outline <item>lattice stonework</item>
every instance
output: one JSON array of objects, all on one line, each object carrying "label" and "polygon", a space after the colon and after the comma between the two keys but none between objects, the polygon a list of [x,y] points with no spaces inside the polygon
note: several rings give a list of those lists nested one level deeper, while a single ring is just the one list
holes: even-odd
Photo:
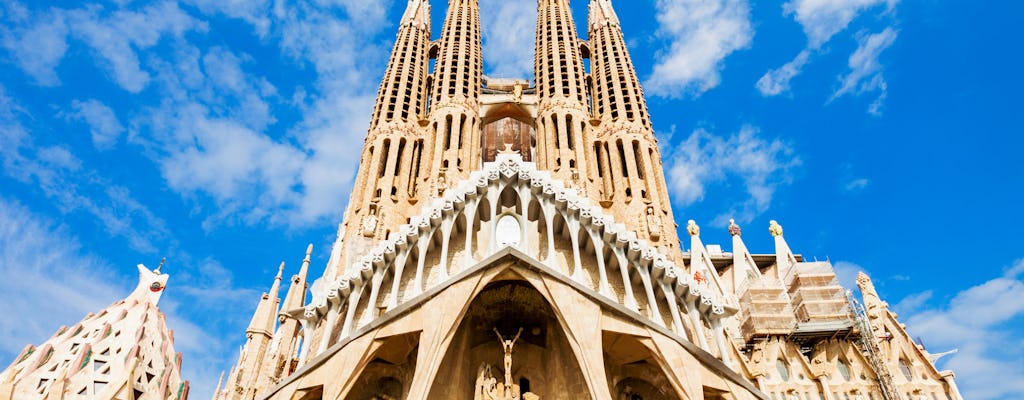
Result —
[{"label": "lattice stonework", "polygon": [[9,368],[0,375],[0,399],[83,399],[187,400],[189,384],[180,377],[181,355],[174,351],[172,331],[168,330],[165,318],[156,305],[170,276],[151,271],[139,264],[140,279],[136,289],[125,299],[115,303],[97,313],[88,315],[80,322],[70,328],[61,328],[54,336],[38,347],[28,346]]}]

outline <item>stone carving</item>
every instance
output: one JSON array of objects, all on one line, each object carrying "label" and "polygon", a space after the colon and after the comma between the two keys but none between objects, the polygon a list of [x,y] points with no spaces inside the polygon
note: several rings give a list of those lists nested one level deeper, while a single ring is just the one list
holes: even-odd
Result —
[{"label": "stone carving", "polygon": [[436,178],[435,183],[434,191],[438,197],[442,196],[447,186],[446,177],[446,168],[441,168],[438,173],[438,177]]},{"label": "stone carving", "polygon": [[700,228],[696,223],[694,220],[689,220],[687,226],[687,232],[688,232],[690,236],[699,236],[700,234]]},{"label": "stone carving", "polygon": [[769,231],[773,237],[774,237],[778,238],[783,236],[783,230],[780,224],[778,224],[776,220],[771,220],[770,222]]},{"label": "stone carving", "polygon": [[740,236],[741,234],[741,228],[735,223],[734,219],[730,219],[729,222],[728,231],[731,236]]},{"label": "stone carving", "polygon": [[371,214],[364,217],[361,226],[363,236],[368,237],[374,237],[378,223],[378,219],[376,215]]},{"label": "stone carving", "polygon": [[493,329],[498,337],[503,349],[504,357],[504,383],[500,383],[493,375],[492,368],[489,364],[483,363],[479,366],[475,385],[474,396],[474,400],[539,400],[539,396],[529,392],[521,394],[519,385],[513,384],[511,372],[512,360],[512,353],[515,343],[519,338],[523,330],[521,327],[516,335],[510,340],[504,338],[495,326]]},{"label": "stone carving", "polygon": [[512,353],[515,342],[518,340],[522,332],[523,328],[520,328],[514,338],[510,340],[505,340],[495,326],[494,331],[501,342],[504,352],[504,375],[506,388],[512,384],[511,374],[512,360]]},{"label": "stone carving", "polygon": [[659,241],[662,233],[662,223],[660,217],[656,215],[653,207],[648,207],[646,211],[646,220],[648,228],[649,236],[652,241]]}]

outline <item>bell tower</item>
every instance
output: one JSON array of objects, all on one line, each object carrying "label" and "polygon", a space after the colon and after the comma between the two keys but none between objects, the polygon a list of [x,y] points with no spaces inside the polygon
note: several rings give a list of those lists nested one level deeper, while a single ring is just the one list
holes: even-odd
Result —
[{"label": "bell tower", "polygon": [[590,138],[588,100],[585,66],[582,52],[583,44],[578,36],[568,0],[540,0],[538,6],[535,63],[536,90],[539,100],[536,124],[539,147],[538,167],[552,172],[553,176],[566,181],[579,188],[588,186],[594,174],[588,174],[586,150]]},{"label": "bell tower", "polygon": [[670,203],[659,150],[654,135],[643,92],[623,36],[618,19],[610,0],[591,0],[589,6],[589,41],[591,53],[592,109],[593,117],[591,130],[593,138],[590,155],[596,167],[597,195],[600,204],[607,210],[621,210],[616,213],[646,239],[659,245],[679,249],[679,242]]},{"label": "bell tower", "polygon": [[433,156],[434,161],[431,166],[430,175],[434,179],[431,191],[433,196],[439,196],[449,184],[467,177],[470,171],[479,167],[479,149],[480,111],[479,99],[483,82],[480,20],[477,0],[449,0],[448,11],[436,49],[437,55],[435,68],[432,77],[431,102],[428,119],[428,135],[434,139]]}]

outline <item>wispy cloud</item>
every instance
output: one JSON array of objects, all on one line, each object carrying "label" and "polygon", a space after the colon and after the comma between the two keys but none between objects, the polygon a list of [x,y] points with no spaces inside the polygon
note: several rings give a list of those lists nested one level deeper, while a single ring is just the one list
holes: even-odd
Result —
[{"label": "wispy cloud", "polygon": [[128,189],[114,183],[85,166],[67,147],[59,144],[40,144],[23,124],[21,120],[33,118],[5,93],[4,87],[0,87],[0,128],[5,132],[0,137],[0,161],[5,175],[22,183],[34,185],[64,214],[83,212],[95,218],[100,227],[113,236],[125,238],[132,248],[144,253],[155,253],[158,242],[173,247],[164,221],[131,195]]},{"label": "wispy cloud", "polygon": [[850,71],[840,78],[841,86],[832,96],[831,101],[846,94],[860,94],[868,92],[878,92],[879,96],[869,107],[869,114],[880,115],[883,100],[887,97],[887,84],[882,73],[884,69],[879,61],[880,54],[894,44],[898,33],[892,28],[887,28],[881,32],[874,34],[859,33],[858,38],[859,46],[850,57],[848,63]]},{"label": "wispy cloud", "polygon": [[537,6],[535,2],[525,1],[481,0],[480,6],[485,64],[486,73],[494,77],[517,78],[531,78],[534,73],[534,48],[537,14]]},{"label": "wispy cloud", "polygon": [[89,130],[94,146],[101,150],[110,148],[115,145],[125,130],[114,111],[110,107],[95,99],[82,100],[74,100],[71,104],[72,112],[67,115],[68,118],[86,123],[89,127]]},{"label": "wispy cloud", "polygon": [[763,96],[773,96],[790,92],[790,83],[792,79],[801,73],[804,66],[808,61],[811,53],[808,49],[800,52],[796,58],[788,63],[777,69],[771,70],[761,77],[756,84],[757,88]]},{"label": "wispy cloud", "polygon": [[[940,361],[940,367],[952,369],[957,375],[957,381],[965,398],[985,400],[992,399],[1019,399],[1024,390],[1024,347],[1020,346],[1020,322],[1024,314],[1024,302],[1020,301],[1024,294],[1024,260],[1019,260],[1002,275],[958,293],[947,304],[940,307],[930,308],[905,316],[904,320],[913,332],[923,338],[930,351],[937,352],[958,348],[959,352]],[[913,300],[917,294],[907,298]]]},{"label": "wispy cloud", "polygon": [[866,188],[870,185],[870,180],[863,178],[857,178],[849,181],[843,186],[844,191],[849,192],[857,192],[862,190]]},{"label": "wispy cloud", "polygon": [[837,278],[842,286],[850,290],[857,288],[857,277],[860,272],[865,272],[864,268],[858,264],[847,261],[838,261],[832,265]]},{"label": "wispy cloud", "polygon": [[[41,215],[16,202],[0,197],[0,277],[0,303],[20,312],[0,315],[0,365],[6,365],[27,344],[40,344],[55,333],[60,325],[74,325],[91,312],[95,312],[128,295],[135,283],[135,268],[131,266],[113,266],[106,260],[85,249],[80,240],[68,227]],[[233,344],[242,338],[238,331],[216,329],[225,326],[242,327],[250,316],[244,310],[252,310],[259,295],[259,290],[237,288],[230,273],[216,261],[204,260],[192,263],[187,254],[178,254],[164,270],[172,275],[160,305],[168,320],[168,328],[175,332],[175,349],[184,354],[183,378],[191,380],[195,393],[211,393],[220,370],[234,361]],[[26,315],[47,317],[25,319]]]},{"label": "wispy cloud", "polygon": [[[791,0],[783,5],[784,14],[792,16],[802,26],[808,41],[807,45],[794,59],[780,67],[768,71],[757,81],[756,86],[760,93],[766,97],[789,93],[792,80],[802,73],[803,69],[820,50],[827,43],[837,34],[847,29],[852,21],[865,12],[886,5],[881,14],[890,14],[899,0]],[[872,106],[872,110],[879,110],[884,94]]]},{"label": "wispy cloud", "polygon": [[817,49],[827,42],[836,34],[846,29],[855,18],[866,10],[883,5],[887,5],[887,10],[891,10],[898,2],[898,0],[792,0],[783,5],[785,15],[791,15],[801,24],[808,39],[808,48]]},{"label": "wispy cloud", "polygon": [[163,1],[135,10],[120,9],[105,15],[102,7],[92,6],[67,12],[72,35],[88,44],[102,60],[99,64],[110,72],[114,81],[125,90],[137,94],[146,87],[150,79],[150,75],[140,64],[138,51],[145,50],[154,46],[165,36],[180,38],[187,32],[195,30],[206,30],[206,25],[178,7],[177,2]]},{"label": "wispy cloud", "polygon": [[[0,277],[0,304],[11,310],[19,310],[0,314],[0,354],[3,358],[0,365],[8,365],[13,357],[28,343],[38,344],[55,333],[59,326],[75,324],[88,313],[99,310],[126,294],[132,283],[117,274],[107,261],[85,252],[77,238],[70,234],[68,228],[35,214],[22,204],[0,197]],[[44,318],[26,318],[26,316],[47,316]]]},{"label": "wispy cloud", "polygon": [[[68,29],[63,13],[52,11],[45,11],[33,16],[28,10],[18,3],[5,2],[0,9],[6,12],[9,21],[0,27],[0,45],[12,55],[13,60],[22,71],[34,79],[36,83],[45,86],[55,86],[61,83],[55,69],[63,58],[68,48],[68,44],[66,38]],[[26,27],[19,24],[29,19],[33,19],[37,22]]]},{"label": "wispy cloud", "polygon": [[[163,102],[142,108],[132,120],[131,142],[141,146],[161,171],[170,188],[195,205],[206,217],[207,228],[227,221],[253,225],[268,222],[275,226],[303,227],[340,217],[360,153],[350,151],[350,144],[362,141],[375,93],[379,64],[386,60],[386,46],[374,42],[374,37],[385,25],[386,4],[341,1],[319,6],[307,4],[276,4],[260,18],[243,10],[200,7],[211,12],[221,12],[253,23],[257,35],[264,17],[275,27],[269,34],[284,55],[300,66],[310,65],[316,74],[311,86],[277,88],[263,76],[249,55],[219,47],[205,48],[197,43],[180,43],[171,54],[149,55],[148,72],[153,89],[162,94]],[[300,115],[286,125],[279,124],[274,111],[283,107]],[[291,99],[284,99],[280,92],[295,92]]]},{"label": "wispy cloud", "polygon": [[758,129],[747,125],[738,132],[726,138],[719,137],[700,128],[668,152],[666,165],[668,185],[677,206],[685,206],[702,200],[709,185],[725,182],[738,181],[746,191],[745,199],[731,209],[729,214],[738,221],[747,222],[768,209],[778,187],[791,183],[793,170],[802,163],[789,144],[779,139],[767,140],[762,138]]},{"label": "wispy cloud", "polygon": [[653,70],[645,85],[651,94],[673,98],[688,96],[697,96],[717,86],[720,82],[724,59],[734,52],[750,46],[755,32],[751,24],[750,7],[747,0],[658,0],[656,4],[659,35],[668,41],[667,47],[657,53]]}]

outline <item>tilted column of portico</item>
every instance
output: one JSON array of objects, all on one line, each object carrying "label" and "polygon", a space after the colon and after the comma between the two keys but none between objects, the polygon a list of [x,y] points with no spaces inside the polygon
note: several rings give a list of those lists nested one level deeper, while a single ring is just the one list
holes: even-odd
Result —
[{"label": "tilted column of portico", "polygon": [[630,58],[620,26],[610,0],[591,0],[589,7],[589,42],[591,53],[593,128],[592,156],[601,206],[615,213],[633,229],[656,245],[678,248],[679,243],[667,192],[660,155],[653,132],[642,88]]},{"label": "tilted column of portico", "polygon": [[237,364],[230,374],[225,392],[215,393],[215,399],[252,399],[255,395],[262,367],[272,341],[280,301],[279,290],[285,264],[282,262],[269,292],[262,295],[256,310],[246,331],[247,339]]},{"label": "tilted column of portico", "polygon": [[434,139],[431,159],[430,176],[434,179],[431,196],[438,197],[449,184],[468,177],[469,172],[478,168],[480,162],[478,153],[480,137],[479,98],[482,85],[482,55],[478,0],[449,0],[447,15],[438,44],[436,62],[434,69],[427,134]]},{"label": "tilted column of portico", "polygon": [[540,168],[551,171],[553,177],[589,189],[594,186],[588,182],[596,178],[588,171],[587,160],[588,127],[590,118],[587,104],[588,92],[585,79],[586,75],[580,44],[568,0],[539,0],[535,60],[535,78],[539,100],[537,122],[537,162]]},{"label": "tilted column of portico", "polygon": [[371,242],[385,238],[388,227],[403,222],[406,209],[411,205],[430,198],[431,193],[422,186],[427,182],[428,170],[424,158],[430,156],[431,138],[423,134],[419,121],[426,115],[430,36],[430,6],[428,0],[410,0],[401,22],[388,66],[382,79],[363,150],[359,172],[346,215],[346,257],[355,257]]}]

